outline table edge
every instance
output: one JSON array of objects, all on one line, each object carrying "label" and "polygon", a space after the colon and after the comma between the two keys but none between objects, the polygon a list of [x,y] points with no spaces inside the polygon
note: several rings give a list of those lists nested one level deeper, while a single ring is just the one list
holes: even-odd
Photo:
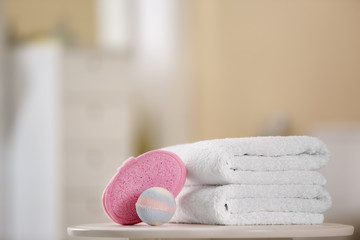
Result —
[{"label": "table edge", "polygon": [[[70,236],[83,237],[100,237],[135,238],[218,238],[294,238],[317,237],[330,237],[349,236],[353,234],[354,230],[354,226],[332,223],[325,223],[320,225],[285,225],[261,226],[257,225],[251,226],[208,225],[186,224],[185,223],[183,228],[177,224],[173,227],[165,228],[159,228],[155,226],[141,226],[132,228],[128,226],[124,229],[97,229],[93,227],[97,224],[86,224],[66,228]],[[204,231],[194,228],[192,228],[198,226],[205,229]],[[211,227],[213,229],[206,229],[207,226]],[[309,228],[303,228],[307,226]]]}]

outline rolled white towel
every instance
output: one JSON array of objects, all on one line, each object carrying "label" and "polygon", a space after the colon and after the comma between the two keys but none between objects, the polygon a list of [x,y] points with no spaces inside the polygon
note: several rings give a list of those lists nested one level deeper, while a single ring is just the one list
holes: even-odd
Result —
[{"label": "rolled white towel", "polygon": [[331,205],[331,197],[324,187],[316,185],[224,185],[220,186],[185,186],[177,198],[177,209],[171,221],[185,223],[221,224],[236,225],[261,224],[319,224],[323,222],[323,214]]},{"label": "rolled white towel", "polygon": [[[165,150],[173,152],[179,156],[185,164],[187,169],[187,184],[209,184],[248,183],[250,182],[243,182],[244,177],[252,177],[251,172],[264,172],[307,171],[316,170],[328,163],[329,153],[325,144],[317,138],[306,136],[291,136],[285,137],[277,136],[275,137],[228,138],[203,141],[187,144],[178,145],[162,148]],[[284,179],[289,173],[276,174]],[[275,181],[267,182],[263,184],[277,184],[276,179],[272,179]],[[264,178],[271,178],[269,174],[265,174]],[[306,174],[315,175],[312,173],[304,173]],[[298,181],[293,184],[300,184]],[[292,179],[296,180],[295,175]]]}]

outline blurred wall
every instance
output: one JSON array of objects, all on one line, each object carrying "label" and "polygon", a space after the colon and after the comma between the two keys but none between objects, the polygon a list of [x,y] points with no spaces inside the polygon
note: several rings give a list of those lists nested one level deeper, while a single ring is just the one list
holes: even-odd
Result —
[{"label": "blurred wall", "polygon": [[[53,133],[46,142],[52,144],[56,140],[57,158],[35,158],[31,156],[55,152],[50,149],[33,148],[23,144],[35,135],[29,131],[16,131],[19,140],[12,152],[15,157],[7,159],[11,171],[7,180],[10,209],[7,214],[10,219],[8,234],[12,239],[23,239],[25,234],[30,239],[50,239],[44,234],[60,232],[55,238],[67,239],[66,226],[109,221],[102,208],[101,197],[104,188],[122,162],[132,155],[136,156],[142,152],[168,145],[187,141],[189,134],[187,108],[191,98],[187,94],[188,80],[186,61],[187,40],[186,19],[183,2],[176,0],[149,1],[145,0],[130,0],[132,5],[128,9],[132,15],[128,24],[132,27],[133,41],[124,49],[106,49],[89,35],[83,42],[79,41],[69,48],[61,48],[61,54],[54,61],[44,58],[41,53],[54,51],[47,46],[54,44],[53,31],[60,16],[68,11],[60,1],[56,3],[57,9],[47,6],[54,15],[39,16],[43,20],[53,23],[48,25],[26,16],[41,15],[46,9],[39,11],[42,1],[27,1],[17,5],[12,4],[7,12],[9,22],[18,24],[17,28],[25,30],[17,32],[12,41],[13,45],[10,49],[16,50],[24,58],[14,59],[15,75],[20,75],[16,81],[12,78],[7,81],[8,85],[14,85],[15,89],[7,89],[9,95],[15,95],[11,90],[15,92],[22,101],[17,101],[26,105],[30,102],[25,96],[37,96],[41,102],[32,103],[25,113],[34,113],[21,122],[28,127],[36,117],[41,120],[55,118],[56,128],[60,136]],[[45,231],[41,230],[47,212],[52,213],[48,208],[35,218],[32,212],[45,203],[58,213],[58,218],[54,222],[51,215]],[[50,173],[49,169],[37,167],[42,160],[51,166],[59,165],[56,176],[52,173],[46,186],[53,185],[51,191],[42,187],[44,173]],[[21,197],[23,193],[28,194],[25,181],[49,196],[37,202],[38,193],[29,198]],[[52,103],[53,99],[47,93],[60,98],[58,103],[43,113],[41,103]],[[33,128],[38,136],[53,132],[41,127],[42,121],[37,121]],[[29,164],[34,166],[29,173],[36,172],[38,177],[33,178],[14,170],[27,168]],[[41,72],[54,68],[60,70],[54,79]],[[18,114],[14,120],[14,126],[20,126],[16,123],[21,119],[22,108],[16,108]],[[20,12],[19,7],[30,9],[31,13],[12,15],[13,12]],[[82,1],[82,8],[76,10],[80,16],[87,11],[86,3]],[[67,18],[69,26],[73,26],[79,18]],[[16,228],[31,217],[31,223],[20,229]],[[93,47],[87,48],[86,42],[94,43]],[[31,70],[31,75],[24,70]],[[27,44],[16,44],[23,41]],[[44,92],[41,87],[48,88]],[[24,159],[23,154],[29,155]]]},{"label": "blurred wall", "polygon": [[[128,35],[126,39],[130,41],[124,50],[128,56],[129,67],[134,73],[129,84],[133,84],[137,90],[135,97],[140,111],[138,118],[144,130],[138,135],[149,135],[143,138],[139,152],[147,151],[151,149],[191,140],[197,138],[192,130],[193,120],[191,110],[188,110],[190,103],[193,99],[192,83],[189,82],[189,69],[191,64],[188,46],[192,44],[189,34],[190,19],[188,13],[194,4],[190,1],[168,0],[143,1],[139,0],[121,0],[119,5],[128,6],[126,10],[128,23],[125,23]],[[15,42],[41,39],[56,36],[76,47],[117,53],[120,49],[103,49],[102,34],[110,29],[102,29],[104,19],[99,18],[98,14],[104,14],[101,8],[110,4],[116,3],[116,1],[86,0],[73,1],[69,0],[31,0],[27,1],[17,0],[5,0],[6,14],[9,38]],[[118,25],[122,27],[123,23]]]},{"label": "blurred wall", "polygon": [[25,45],[9,50],[8,58],[9,72],[12,77],[7,76],[7,85],[13,88],[7,88],[6,100],[12,102],[12,106],[6,105],[12,111],[14,119],[6,124],[7,133],[6,138],[6,191],[6,230],[8,235],[5,239],[58,239],[60,219],[57,217],[62,213],[61,204],[61,181],[60,146],[60,122],[59,114],[60,108],[58,91],[60,75],[60,64],[61,48],[57,45],[49,43],[42,45]]},{"label": "blurred wall", "polygon": [[78,0],[74,1],[70,0],[33,0],[29,1],[15,0],[4,0],[4,4],[6,9],[7,24],[7,28],[11,28],[10,34],[12,34],[14,38],[22,40],[32,38],[40,38],[51,33],[64,35],[70,43],[84,47],[94,46],[96,38],[95,33],[96,30],[94,6],[94,0]]},{"label": "blurred wall", "polygon": [[360,43],[360,1],[350,0],[341,1],[333,0],[306,0],[286,1],[282,0],[260,1],[245,0],[241,1],[231,0],[222,1],[214,0],[193,1],[193,15],[194,55],[196,59],[195,79],[197,80],[197,136],[201,139],[220,137],[234,137],[260,134],[264,125],[279,113],[290,121],[286,134],[302,134],[307,132],[318,124],[325,122],[360,122],[360,116]]},{"label": "blurred wall", "polygon": [[4,79],[3,75],[4,49],[4,30],[3,25],[4,21],[3,16],[3,2],[4,1],[0,0],[0,239],[3,239],[5,236],[5,219],[4,215],[5,211],[5,204],[3,203],[4,199],[5,186],[4,181],[5,183],[5,174],[4,153],[4,115],[5,110],[4,107]]},{"label": "blurred wall", "polygon": [[[191,47],[193,78],[195,89],[194,109],[195,121],[192,136],[194,140],[221,137],[249,136],[263,134],[264,125],[280,116],[289,122],[285,134],[303,134],[309,132],[315,126],[324,122],[359,122],[360,118],[358,89],[360,88],[360,29],[357,25],[360,21],[360,2],[356,0],[339,1],[335,0],[304,1],[264,0],[257,1],[245,0],[241,1],[231,0],[197,0],[186,1],[189,6],[189,18],[182,19],[192,30],[188,40]],[[71,1],[60,1],[32,0],[30,5],[20,0],[6,0],[8,25],[12,26],[19,39],[50,31],[57,22],[72,34],[74,41],[80,46],[92,46],[96,43],[95,5],[94,1],[83,0]]]}]

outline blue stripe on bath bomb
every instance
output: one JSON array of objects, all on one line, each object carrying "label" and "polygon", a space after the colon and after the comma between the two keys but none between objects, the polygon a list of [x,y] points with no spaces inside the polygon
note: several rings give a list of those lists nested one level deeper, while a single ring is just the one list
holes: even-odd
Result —
[{"label": "blue stripe on bath bomb", "polygon": [[139,207],[138,214],[138,215],[142,221],[148,224],[153,225],[159,225],[163,223],[167,222],[172,218],[173,214],[173,213],[165,211],[158,210],[154,209]]}]

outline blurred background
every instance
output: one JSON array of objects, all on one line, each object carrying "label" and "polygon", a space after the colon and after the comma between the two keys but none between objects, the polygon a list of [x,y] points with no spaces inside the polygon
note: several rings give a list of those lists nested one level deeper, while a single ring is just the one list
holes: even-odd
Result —
[{"label": "blurred background", "polygon": [[66,226],[109,221],[102,210],[101,195],[104,188],[124,160],[150,150],[174,144],[215,138],[269,135],[312,135],[321,138],[329,147],[332,154],[331,161],[322,171],[328,181],[326,186],[333,198],[333,206],[325,215],[325,221],[355,225],[355,234],[351,239],[360,239],[360,193],[357,184],[360,178],[360,0],[297,0],[293,1],[277,0],[78,0],[0,0],[0,216],[0,239],[69,239],[66,233]]}]

